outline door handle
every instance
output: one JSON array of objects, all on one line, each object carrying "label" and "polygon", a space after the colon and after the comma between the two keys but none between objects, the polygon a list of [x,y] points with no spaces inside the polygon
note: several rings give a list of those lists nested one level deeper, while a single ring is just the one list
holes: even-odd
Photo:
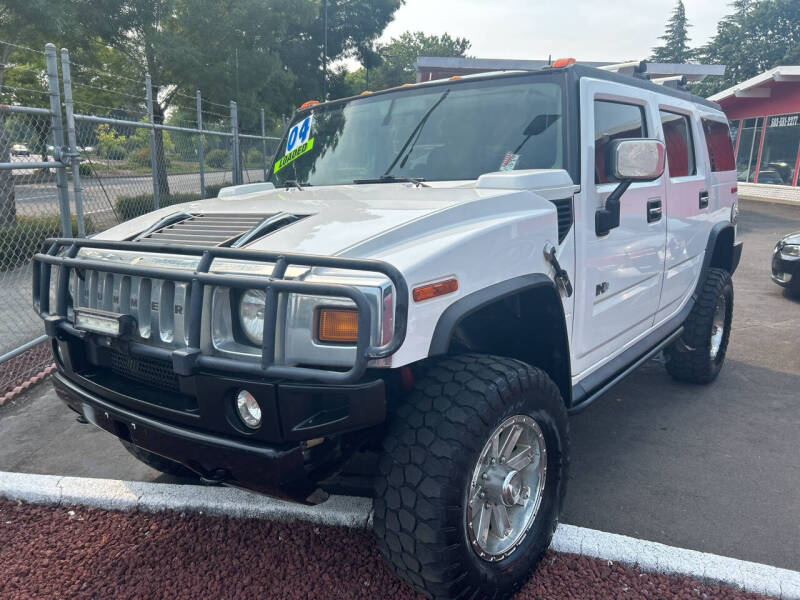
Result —
[{"label": "door handle", "polygon": [[706,191],[700,191],[699,196],[699,208],[702,209],[709,207],[709,193]]},{"label": "door handle", "polygon": [[652,199],[647,201],[647,222],[650,223],[655,222],[660,220],[662,216],[662,203],[661,199]]}]

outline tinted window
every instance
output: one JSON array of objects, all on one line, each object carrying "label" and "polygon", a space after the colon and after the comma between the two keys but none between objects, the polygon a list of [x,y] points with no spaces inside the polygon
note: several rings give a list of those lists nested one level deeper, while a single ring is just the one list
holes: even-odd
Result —
[{"label": "tinted window", "polygon": [[710,162],[712,171],[730,171],[736,168],[730,134],[730,130],[728,124],[712,120],[702,119],[703,129],[708,149]]},{"label": "tinted window", "polygon": [[606,166],[609,162],[608,152],[610,144],[613,140],[628,138],[642,138],[647,136],[645,117],[643,107],[623,103],[599,100],[594,102],[595,118],[595,170],[597,183],[605,183],[611,181],[606,172]]},{"label": "tinted window", "polygon": [[763,125],[763,117],[744,119],[741,123],[736,160],[737,175],[739,181],[753,181]]},{"label": "tinted window", "polygon": [[767,116],[765,135],[757,177],[757,183],[763,183],[785,185],[792,185],[795,177],[795,166],[797,159],[798,147],[800,147],[800,114]]},{"label": "tinted window", "polygon": [[696,174],[694,147],[689,120],[687,116],[666,111],[660,111],[660,116],[664,133],[669,173],[670,177],[678,177]]}]

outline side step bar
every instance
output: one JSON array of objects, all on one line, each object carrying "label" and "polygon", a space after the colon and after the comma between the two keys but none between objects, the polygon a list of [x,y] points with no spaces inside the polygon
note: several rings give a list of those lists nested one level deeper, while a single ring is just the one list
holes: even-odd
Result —
[{"label": "side step bar", "polygon": [[664,339],[635,361],[608,381],[578,404],[568,409],[568,415],[574,415],[583,411],[598,398],[640,366],[668,346],[679,337],[680,337],[684,330],[683,325]]}]

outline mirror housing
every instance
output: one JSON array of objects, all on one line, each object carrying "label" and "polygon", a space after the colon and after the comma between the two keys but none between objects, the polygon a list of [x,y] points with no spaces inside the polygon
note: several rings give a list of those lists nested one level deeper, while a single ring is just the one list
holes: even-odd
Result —
[{"label": "mirror housing", "polygon": [[607,198],[604,207],[596,211],[596,235],[603,236],[620,225],[620,199],[632,182],[654,181],[662,176],[664,172],[666,151],[664,143],[658,139],[620,139],[612,141],[609,147],[608,175],[620,182]]},{"label": "mirror housing", "polygon": [[665,144],[659,140],[653,139],[619,139],[611,142],[609,150],[610,156],[610,175],[619,181],[652,181],[658,179],[663,174],[665,165]]}]

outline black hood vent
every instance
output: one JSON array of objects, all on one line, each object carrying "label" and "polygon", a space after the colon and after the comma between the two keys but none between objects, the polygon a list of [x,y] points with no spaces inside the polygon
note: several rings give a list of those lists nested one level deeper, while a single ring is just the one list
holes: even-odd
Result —
[{"label": "black hood vent", "polygon": [[165,217],[135,237],[133,241],[162,244],[201,246],[228,246],[241,247],[298,220],[303,217],[286,213],[268,214],[192,214],[180,212]]}]

